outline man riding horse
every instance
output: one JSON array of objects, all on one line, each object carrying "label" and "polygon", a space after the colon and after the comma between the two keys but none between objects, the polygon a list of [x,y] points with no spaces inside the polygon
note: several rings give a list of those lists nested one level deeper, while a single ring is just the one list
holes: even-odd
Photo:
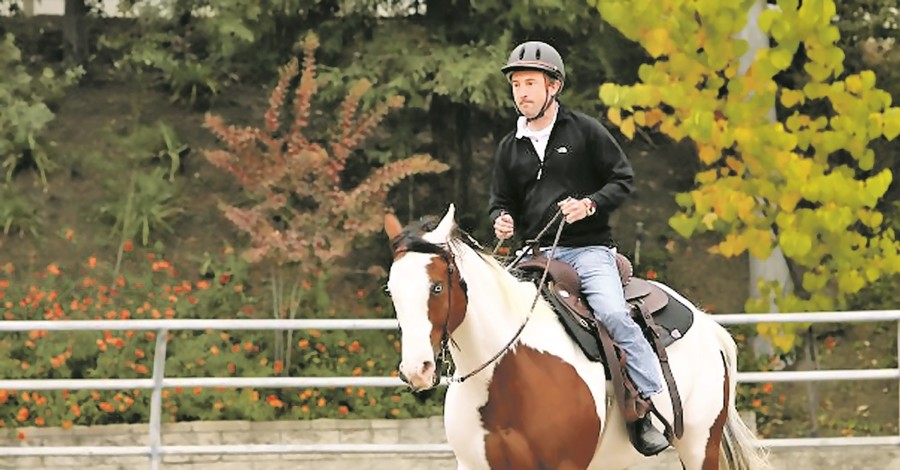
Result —
[{"label": "man riding horse", "polygon": [[[594,118],[562,106],[557,98],[565,85],[566,75],[563,60],[555,48],[543,42],[531,41],[516,46],[502,70],[510,83],[515,106],[520,115],[513,130],[500,141],[495,155],[489,210],[496,237],[503,241],[518,233],[525,241],[533,241],[548,249],[554,243],[554,234],[550,231],[539,240],[534,240],[560,211],[566,223],[552,256],[574,267],[582,280],[583,292],[597,320],[603,324],[625,355],[627,371],[643,400],[652,406],[652,398],[665,390],[659,362],[640,328],[632,318],[624,296],[616,261],[616,248],[610,225],[610,216],[625,200],[633,188],[633,170],[624,152],[607,129]],[[655,455],[668,447],[669,443],[665,436],[653,426],[648,413],[628,424],[629,435],[636,450],[645,455]]]}]

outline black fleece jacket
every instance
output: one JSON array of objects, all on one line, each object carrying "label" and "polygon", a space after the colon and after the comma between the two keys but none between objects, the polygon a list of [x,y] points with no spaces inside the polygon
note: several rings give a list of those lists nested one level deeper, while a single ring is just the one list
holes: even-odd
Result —
[{"label": "black fleece jacket", "polygon": [[[513,217],[516,234],[526,240],[533,240],[552,218],[558,209],[557,203],[569,197],[578,199],[588,197],[596,203],[597,209],[594,214],[565,227],[560,238],[559,246],[576,247],[596,245],[615,246],[609,222],[610,214],[624,202],[633,189],[633,169],[623,151],[608,130],[595,119],[577,111],[571,111],[560,106],[542,163],[528,138],[517,139],[515,129],[501,140],[495,155],[489,208],[491,222],[506,211]],[[541,245],[549,246],[555,238],[555,225],[542,236]]]}]

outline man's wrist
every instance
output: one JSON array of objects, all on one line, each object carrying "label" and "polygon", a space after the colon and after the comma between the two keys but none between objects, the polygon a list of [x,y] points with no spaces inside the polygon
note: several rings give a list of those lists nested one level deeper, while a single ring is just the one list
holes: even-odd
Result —
[{"label": "man's wrist", "polygon": [[580,200],[585,206],[587,211],[587,215],[589,216],[593,215],[596,211],[596,204],[592,199],[588,198],[584,198]]}]

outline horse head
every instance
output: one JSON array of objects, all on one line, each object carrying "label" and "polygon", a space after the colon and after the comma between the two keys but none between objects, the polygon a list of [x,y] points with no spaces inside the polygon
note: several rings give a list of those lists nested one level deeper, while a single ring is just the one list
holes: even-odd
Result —
[{"label": "horse head", "polygon": [[393,259],[388,282],[388,290],[392,298],[402,337],[401,363],[399,367],[401,376],[414,390],[422,390],[434,387],[440,380],[440,368],[451,335],[462,322],[467,308],[466,287],[449,247],[455,232],[454,207],[452,203],[445,215],[436,225],[430,220],[421,221],[403,227],[395,215],[390,213],[385,216],[385,231],[391,241]]}]

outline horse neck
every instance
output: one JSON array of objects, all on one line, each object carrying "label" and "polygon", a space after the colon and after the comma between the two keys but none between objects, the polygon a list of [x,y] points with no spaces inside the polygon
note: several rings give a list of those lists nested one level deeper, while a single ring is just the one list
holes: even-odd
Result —
[{"label": "horse neck", "polygon": [[536,290],[530,283],[521,283],[495,262],[485,259],[471,248],[460,243],[456,250],[457,263],[462,277],[466,282],[467,288],[468,306],[464,320],[454,332],[452,336],[458,348],[451,348],[455,364],[460,374],[465,374],[486,363],[509,344],[528,317],[534,313],[530,309]]}]

